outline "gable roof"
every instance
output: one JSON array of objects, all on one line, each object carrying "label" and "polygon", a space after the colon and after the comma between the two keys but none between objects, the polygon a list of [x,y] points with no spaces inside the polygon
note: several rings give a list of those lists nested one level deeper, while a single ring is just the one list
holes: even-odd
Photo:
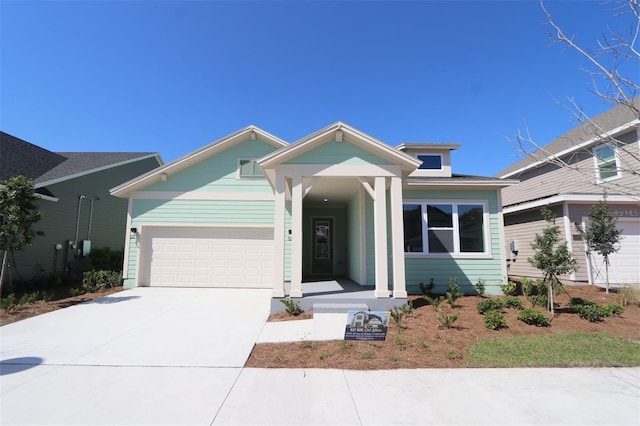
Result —
[{"label": "gable roof", "polygon": [[618,136],[632,128],[640,125],[640,118],[637,113],[640,108],[640,97],[636,97],[631,101],[632,105],[620,104],[580,125],[559,137],[537,150],[531,155],[527,156],[496,174],[495,176],[506,178],[513,177],[522,172],[538,166],[555,157],[560,157],[601,142],[606,139]]},{"label": "gable roof", "polygon": [[342,122],[338,121],[303,138],[257,161],[262,168],[269,168],[293,158],[322,144],[331,140],[340,140],[347,139],[351,142],[373,153],[394,163],[401,165],[402,169],[406,171],[414,171],[421,163],[421,161],[384,143],[377,139]]},{"label": "gable roof", "polygon": [[33,180],[36,189],[106,169],[149,158],[156,158],[159,164],[163,163],[158,153],[142,152],[61,152],[55,153],[3,132],[0,132],[0,181],[19,175],[23,175]]},{"label": "gable roof", "polygon": [[110,193],[115,196],[122,197],[126,197],[130,193],[167,177],[233,146],[248,139],[257,139],[270,144],[277,148],[281,148],[288,145],[286,142],[253,125],[250,125],[246,127],[219,139],[209,144],[186,155],[111,189]]}]

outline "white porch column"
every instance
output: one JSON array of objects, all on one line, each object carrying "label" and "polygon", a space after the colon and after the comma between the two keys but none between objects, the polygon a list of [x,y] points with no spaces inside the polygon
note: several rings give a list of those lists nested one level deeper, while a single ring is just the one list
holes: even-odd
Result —
[{"label": "white porch column", "polygon": [[302,176],[292,176],[292,206],[291,211],[292,217],[291,221],[292,229],[291,254],[291,284],[290,297],[302,297],[302,265],[303,259],[302,254],[303,246],[302,235],[303,231],[302,218],[302,205],[303,195]]},{"label": "white porch column", "polygon": [[285,181],[285,176],[278,174],[276,175],[275,190],[274,223],[274,271],[272,297],[285,297],[284,276],[285,220],[286,207],[285,204],[285,192],[286,188]]},{"label": "white porch column", "polygon": [[402,183],[400,177],[391,177],[390,196],[391,230],[392,245],[393,291],[393,297],[403,298],[407,298],[406,284],[404,254],[403,212],[402,203]]},{"label": "white porch column", "polygon": [[388,280],[387,238],[386,192],[386,178],[378,176],[375,180],[374,220],[374,234],[375,256],[375,289],[374,293],[376,297],[381,298],[389,297]]}]

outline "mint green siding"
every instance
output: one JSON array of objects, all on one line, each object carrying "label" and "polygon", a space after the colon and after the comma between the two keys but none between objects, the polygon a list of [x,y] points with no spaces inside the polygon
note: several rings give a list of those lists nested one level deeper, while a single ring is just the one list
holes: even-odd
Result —
[{"label": "mint green siding", "polygon": [[487,293],[494,294],[500,294],[499,284],[503,278],[502,273],[502,266],[506,260],[501,257],[501,248],[498,199],[496,191],[488,190],[445,191],[435,190],[423,190],[421,191],[404,191],[403,196],[404,202],[415,200],[443,200],[455,202],[467,200],[482,201],[487,202],[489,215],[491,256],[487,258],[432,257],[428,256],[414,257],[405,256],[406,278],[407,289],[409,293],[419,293],[419,283],[428,283],[432,277],[436,284],[436,291],[445,292],[451,278],[455,277],[464,292],[469,293],[474,293],[473,285],[481,278],[486,281]]},{"label": "mint green siding", "polygon": [[166,182],[155,182],[143,190],[150,191],[168,191],[187,192],[191,191],[240,192],[272,192],[272,188],[265,178],[252,178],[238,179],[238,158],[245,158],[257,159],[274,151],[275,147],[259,140],[248,140],[231,147],[213,156],[203,160],[169,176]]},{"label": "mint green siding", "polygon": [[358,146],[347,141],[339,142],[329,141],[296,157],[285,162],[285,164],[343,164],[358,165],[373,164],[377,165],[390,164],[388,161]]}]

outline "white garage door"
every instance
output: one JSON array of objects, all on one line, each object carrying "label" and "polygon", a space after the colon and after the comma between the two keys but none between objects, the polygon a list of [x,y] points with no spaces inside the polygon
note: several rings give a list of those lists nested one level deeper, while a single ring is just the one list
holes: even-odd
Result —
[{"label": "white garage door", "polygon": [[228,287],[271,288],[273,283],[273,256],[274,252],[273,229],[237,228],[150,228],[145,232],[146,254],[143,264],[146,270],[142,278],[150,286],[193,287]]},{"label": "white garage door", "polygon": [[[612,284],[632,284],[640,282],[640,220],[636,219],[628,219],[618,218],[617,226],[622,232],[622,237],[619,252],[609,256],[610,265],[609,268],[609,282]],[[592,268],[592,282],[602,284],[606,283],[606,273],[603,258],[596,253],[592,257],[591,270]]]}]

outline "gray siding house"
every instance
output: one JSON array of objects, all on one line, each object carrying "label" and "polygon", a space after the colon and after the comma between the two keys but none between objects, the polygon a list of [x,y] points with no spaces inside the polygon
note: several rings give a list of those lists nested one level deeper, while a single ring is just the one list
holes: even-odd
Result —
[{"label": "gray siding house", "polygon": [[127,201],[109,195],[109,188],[164,164],[158,153],[122,152],[52,152],[0,131],[0,181],[19,175],[23,175],[33,180],[42,219],[36,224],[35,229],[44,231],[45,235],[36,238],[33,245],[15,253],[15,263],[11,262],[6,281],[19,278],[26,281],[58,279],[64,276],[78,277],[80,272],[90,267],[87,255],[91,248],[109,247],[114,250],[122,250],[124,246],[127,215]]},{"label": "gray siding house", "polygon": [[[605,280],[603,259],[596,253],[589,253],[579,235],[576,225],[585,226],[592,206],[602,200],[605,193],[607,202],[618,219],[618,228],[622,230],[623,237],[619,252],[611,257],[610,282],[616,284],[640,283],[640,151],[638,114],[629,106],[619,105],[594,118],[552,141],[532,154],[497,174],[497,177],[521,180],[518,185],[502,188],[502,197],[505,226],[505,246],[510,255],[509,275],[513,277],[541,278],[541,273],[530,265],[527,259],[534,255],[531,245],[536,233],[540,233],[546,224],[539,211],[545,205],[556,214],[556,224],[560,226],[564,238],[577,259],[579,267],[578,271],[564,278],[565,282],[585,284],[602,284]],[[637,97],[633,102],[637,112],[640,101]]]}]

